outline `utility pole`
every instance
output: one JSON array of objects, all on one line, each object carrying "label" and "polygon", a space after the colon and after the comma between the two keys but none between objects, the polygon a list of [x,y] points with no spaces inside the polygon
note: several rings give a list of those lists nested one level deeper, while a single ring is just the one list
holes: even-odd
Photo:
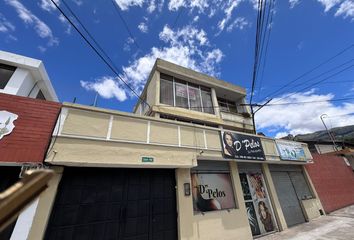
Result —
[{"label": "utility pole", "polygon": [[320,117],[321,120],[330,138],[333,143],[335,150],[338,151],[337,145],[336,145],[334,137],[332,135],[326,125],[323,119],[324,117],[328,117],[328,115],[326,114],[322,114]]}]

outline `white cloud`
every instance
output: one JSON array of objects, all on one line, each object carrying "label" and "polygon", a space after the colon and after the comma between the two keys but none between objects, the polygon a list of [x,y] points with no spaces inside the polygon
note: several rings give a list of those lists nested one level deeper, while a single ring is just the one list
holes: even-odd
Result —
[{"label": "white cloud", "polygon": [[170,0],[169,4],[168,5],[168,9],[171,11],[175,11],[179,10],[180,7],[188,8],[192,11],[197,8],[199,12],[204,12],[205,9],[209,7],[208,1],[206,0]]},{"label": "white cloud", "polygon": [[225,29],[227,23],[230,21],[232,14],[233,10],[239,5],[242,0],[238,0],[232,1],[234,0],[229,0],[225,9],[224,10],[225,16],[222,20],[218,22],[218,25],[219,33]]},{"label": "white cloud", "polygon": [[[134,89],[139,93],[142,91],[148,76],[157,58],[163,59],[167,61],[211,75],[218,75],[218,65],[221,61],[223,57],[223,54],[221,50],[217,48],[213,49],[207,44],[208,40],[205,31],[201,29],[197,29],[189,25],[181,29],[173,30],[166,25],[160,33],[159,36],[160,40],[164,42],[167,45],[163,47],[155,47],[151,48],[150,52],[143,56],[131,62],[129,65],[122,68],[123,71],[121,77]],[[98,90],[91,87],[90,90]],[[126,93],[132,96],[131,92]],[[85,82],[87,87],[89,83]],[[88,88],[83,85],[83,87]]]},{"label": "white cloud", "polygon": [[15,26],[9,21],[5,18],[5,16],[0,13],[0,32],[6,33],[15,31]]},{"label": "white cloud", "polygon": [[148,31],[148,27],[146,23],[145,22],[141,22],[138,26],[138,29],[143,33],[147,33]]},{"label": "white cloud", "polygon": [[350,17],[353,21],[354,19],[354,1],[348,0],[347,0],[340,4],[340,5],[335,14],[335,16],[338,16],[343,15],[344,18]]},{"label": "white cloud", "polygon": [[300,0],[289,0],[290,8],[292,9],[293,8],[300,3]]},{"label": "white cloud", "polygon": [[131,49],[130,45],[131,46],[134,42],[134,39],[130,37],[129,36],[124,44],[123,50],[126,51],[130,51]]},{"label": "white cloud", "polygon": [[46,24],[42,21],[29,10],[20,2],[17,0],[5,0],[6,3],[15,8],[16,11],[19,17],[24,23],[33,27],[40,38],[47,39],[48,39],[48,45],[50,46],[57,45],[59,44],[59,40],[55,37],[53,35],[52,31],[47,24]]},{"label": "white cloud", "polygon": [[316,0],[319,2],[325,7],[325,12],[327,12],[333,7],[342,1],[343,0]]},{"label": "white cloud", "polygon": [[237,17],[227,28],[226,30],[229,32],[230,32],[235,28],[242,30],[246,27],[251,25],[250,24],[244,17]]},{"label": "white cloud", "polygon": [[173,45],[177,45],[183,43],[181,44],[195,45],[195,40],[198,40],[199,45],[205,45],[209,44],[208,40],[206,36],[206,32],[203,29],[199,30],[189,25],[181,29],[176,30],[178,31],[174,31],[167,25],[165,25],[162,32],[161,31],[159,35],[160,39],[166,43],[170,43]]},{"label": "white cloud", "polygon": [[[312,90],[307,92],[294,94],[290,93],[274,99],[270,104],[274,103],[275,104],[297,102],[312,102],[314,103],[308,104],[278,105],[268,106],[263,108],[257,113],[255,118],[257,127],[259,130],[267,128],[276,128],[281,131],[277,134],[283,136],[289,134],[295,135],[300,134],[308,133],[323,129],[323,125],[320,119],[320,115],[325,113],[329,116],[336,116],[346,114],[354,113],[354,103],[343,103],[339,105],[335,105],[329,101],[335,97],[333,94],[316,94],[314,90]],[[332,127],[351,125],[354,121],[354,115],[343,118],[336,118],[336,121],[332,123]],[[315,102],[316,101],[325,101],[323,102]],[[278,100],[283,97],[285,99]]]},{"label": "white cloud", "polygon": [[[50,1],[52,0],[39,0],[41,1],[37,4],[44,10],[50,12],[55,10],[56,8],[56,6]],[[60,4],[60,0],[54,0],[54,2],[58,5]]]},{"label": "white cloud", "polygon": [[125,101],[127,98],[124,88],[122,88],[118,82],[118,80],[119,79],[108,76],[104,76],[104,77],[98,79],[94,82],[80,81],[81,86],[85,89],[89,91],[93,91],[97,92],[100,96],[107,99],[111,98],[115,98],[119,101]]},{"label": "white cloud", "polygon": [[124,11],[128,10],[129,8],[133,6],[137,6],[142,7],[142,6],[145,1],[143,0],[115,0],[115,1],[121,10]]}]

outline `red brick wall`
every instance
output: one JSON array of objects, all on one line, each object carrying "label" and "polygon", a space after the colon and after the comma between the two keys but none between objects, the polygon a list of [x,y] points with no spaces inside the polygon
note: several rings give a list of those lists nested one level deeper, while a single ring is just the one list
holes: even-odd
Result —
[{"label": "red brick wall", "polygon": [[14,121],[15,128],[13,130],[10,134],[3,137],[0,141],[0,162],[16,163],[27,162],[42,162],[44,159],[59,112],[62,104],[53,102],[4,94],[0,94],[0,111],[5,110],[14,113],[18,115],[18,119]]},{"label": "red brick wall", "polygon": [[314,185],[322,203],[324,209],[327,213],[349,205],[354,204],[354,173],[351,168],[346,165],[342,157],[335,156],[331,155],[323,155],[312,153],[314,160],[314,164],[310,164],[306,165],[306,168]]}]

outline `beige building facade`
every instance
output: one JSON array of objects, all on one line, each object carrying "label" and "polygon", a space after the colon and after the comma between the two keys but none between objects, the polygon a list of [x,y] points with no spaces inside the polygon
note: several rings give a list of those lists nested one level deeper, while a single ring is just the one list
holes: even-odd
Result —
[{"label": "beige building facade", "polygon": [[[321,204],[304,166],[313,159],[305,143],[286,142],[252,134],[253,127],[248,107],[245,103],[245,89],[158,59],[151,73],[141,97],[134,109],[134,114],[67,103],[63,104],[45,162],[56,169],[57,176],[39,200],[29,239],[62,239],[69,236],[74,239],[78,236],[109,236],[115,239],[210,239],[247,239],[284,230],[291,226],[320,216]],[[290,149],[291,159],[286,160],[283,155]],[[231,138],[233,144],[231,148],[226,145]],[[293,193],[288,193],[289,182]]]}]

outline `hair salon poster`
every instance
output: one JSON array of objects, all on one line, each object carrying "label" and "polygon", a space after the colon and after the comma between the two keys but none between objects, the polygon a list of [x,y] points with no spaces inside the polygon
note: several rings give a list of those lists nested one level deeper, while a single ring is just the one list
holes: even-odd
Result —
[{"label": "hair salon poster", "polygon": [[192,173],[191,176],[192,180],[192,184],[193,204],[195,212],[203,212],[235,208],[235,201],[234,197],[233,188],[231,182],[230,174],[226,173]]},{"label": "hair salon poster", "polygon": [[265,160],[264,152],[262,146],[261,141],[259,137],[247,135],[231,132],[226,131],[222,131],[221,134],[222,146],[223,154],[225,158],[235,158],[247,160]]}]

